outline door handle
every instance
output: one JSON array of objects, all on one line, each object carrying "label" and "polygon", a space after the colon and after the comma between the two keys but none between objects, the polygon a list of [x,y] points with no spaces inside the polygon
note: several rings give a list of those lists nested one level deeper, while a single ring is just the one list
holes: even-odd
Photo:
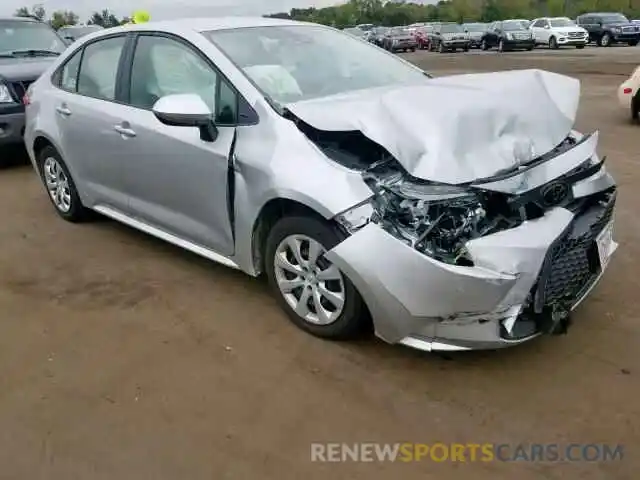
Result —
[{"label": "door handle", "polygon": [[128,138],[132,138],[136,137],[136,132],[131,129],[121,125],[116,125],[115,127],[114,125],[114,130],[121,135]]},{"label": "door handle", "polygon": [[62,106],[56,107],[56,111],[61,115],[67,117],[71,115],[71,111],[65,106],[64,105]]}]

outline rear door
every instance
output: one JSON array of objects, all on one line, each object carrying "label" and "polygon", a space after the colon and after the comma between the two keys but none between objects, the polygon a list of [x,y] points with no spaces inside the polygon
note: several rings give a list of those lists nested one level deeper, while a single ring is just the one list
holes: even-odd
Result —
[{"label": "rear door", "polygon": [[121,67],[121,61],[127,39],[125,33],[101,38],[87,44],[70,57],[56,74],[55,107],[56,122],[61,139],[65,160],[71,170],[81,192],[86,196],[87,206],[93,206],[97,204],[107,204],[119,209],[125,209],[128,202],[123,190],[123,149],[118,137],[113,130],[118,118],[118,112],[121,107],[117,102],[117,82]]}]

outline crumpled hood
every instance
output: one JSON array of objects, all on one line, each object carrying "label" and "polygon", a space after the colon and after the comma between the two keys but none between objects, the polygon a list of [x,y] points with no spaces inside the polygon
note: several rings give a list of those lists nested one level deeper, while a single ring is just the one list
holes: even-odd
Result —
[{"label": "crumpled hood", "polygon": [[520,70],[493,73],[450,76],[426,80],[424,84],[361,91],[289,104],[286,108],[301,120],[319,130],[332,131],[359,131],[371,140],[386,148],[413,177],[452,184],[460,184],[492,176],[498,172],[528,162],[558,146],[572,130],[579,102],[580,84],[577,79],[541,70]]}]

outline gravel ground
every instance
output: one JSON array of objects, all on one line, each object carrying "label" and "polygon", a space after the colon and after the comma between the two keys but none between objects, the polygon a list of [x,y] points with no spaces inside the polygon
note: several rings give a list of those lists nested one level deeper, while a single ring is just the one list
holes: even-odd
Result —
[{"label": "gravel ground", "polygon": [[[111,480],[242,479],[387,479],[399,474],[408,479],[456,479],[469,474],[474,479],[637,479],[640,440],[639,323],[640,222],[634,206],[640,205],[639,148],[640,126],[631,124],[616,103],[615,88],[638,63],[638,48],[622,48],[498,53],[442,54],[418,52],[405,56],[437,75],[516,68],[541,68],[577,76],[584,86],[578,126],[582,131],[601,131],[601,149],[620,185],[616,238],[621,245],[603,281],[578,311],[569,335],[545,338],[510,350],[443,356],[425,354],[367,339],[351,344],[325,342],[310,337],[289,324],[270,297],[263,282],[221,267],[109,221],[79,226],[62,222],[54,213],[37,178],[17,151],[0,152],[16,161],[0,171],[0,204],[7,206],[0,227],[0,479]],[[310,442],[445,442],[482,443],[605,442],[625,445],[625,458],[620,462],[557,464],[533,463],[311,463]]]}]

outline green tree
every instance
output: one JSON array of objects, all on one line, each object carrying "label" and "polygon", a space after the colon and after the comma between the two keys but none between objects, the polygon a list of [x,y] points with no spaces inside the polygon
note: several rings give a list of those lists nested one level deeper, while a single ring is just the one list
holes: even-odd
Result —
[{"label": "green tree", "polygon": [[101,26],[107,28],[118,26],[121,24],[121,20],[120,20],[107,9],[104,9],[100,12],[94,12],[89,19],[88,24],[92,24]]},{"label": "green tree", "polygon": [[49,22],[53,28],[58,29],[64,26],[71,25],[76,25],[79,20],[79,16],[72,11],[55,11],[52,16]]}]

